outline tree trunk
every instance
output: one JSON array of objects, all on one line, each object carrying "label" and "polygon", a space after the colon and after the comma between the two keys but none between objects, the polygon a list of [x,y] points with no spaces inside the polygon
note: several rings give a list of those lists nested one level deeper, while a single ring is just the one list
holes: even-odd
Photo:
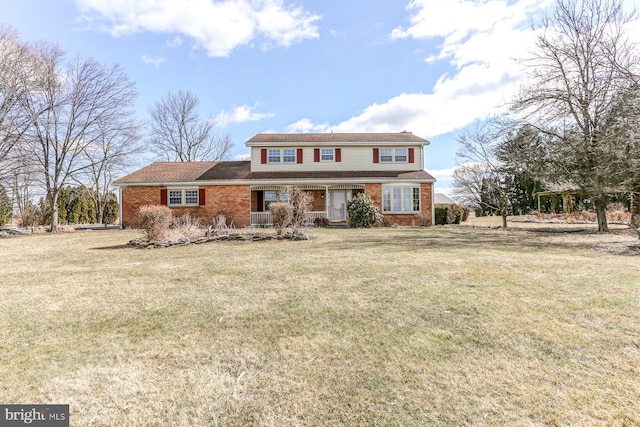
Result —
[{"label": "tree trunk", "polygon": [[59,216],[58,201],[58,191],[51,191],[50,194],[49,201],[51,208],[51,223],[50,232],[57,233],[58,229],[58,220]]},{"label": "tree trunk", "polygon": [[503,228],[507,228],[507,214],[503,214],[501,215],[502,219],[502,226]]},{"label": "tree trunk", "polygon": [[599,232],[609,232],[606,215],[606,201],[604,200],[604,196],[600,196],[595,199],[595,209],[597,217],[598,229]]}]

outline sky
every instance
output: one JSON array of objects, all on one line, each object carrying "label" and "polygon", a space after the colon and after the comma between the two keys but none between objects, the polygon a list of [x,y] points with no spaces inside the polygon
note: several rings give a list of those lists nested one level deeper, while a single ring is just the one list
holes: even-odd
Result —
[{"label": "sky", "polygon": [[426,170],[437,178],[436,191],[450,192],[452,172],[456,165],[457,138],[465,128],[505,110],[509,100],[525,74],[515,59],[533,50],[535,36],[533,27],[554,4],[553,0],[217,0],[0,0],[0,24],[16,29],[24,41],[42,40],[58,43],[71,57],[92,58],[110,66],[118,63],[137,86],[136,113],[141,120],[148,120],[148,109],[169,92],[188,89],[200,99],[200,115],[215,120],[217,133],[231,135],[234,145],[230,158],[239,159],[250,153],[244,142],[258,132],[411,132],[432,142],[425,150]]}]

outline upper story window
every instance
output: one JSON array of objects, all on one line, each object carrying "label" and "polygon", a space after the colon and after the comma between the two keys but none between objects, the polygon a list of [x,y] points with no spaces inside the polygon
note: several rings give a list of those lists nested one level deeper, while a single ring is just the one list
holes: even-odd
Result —
[{"label": "upper story window", "polygon": [[380,163],[403,163],[407,162],[407,148],[400,148],[392,149],[380,149]]},{"label": "upper story window", "polygon": [[295,163],[296,161],[296,150],[294,149],[283,149],[283,155],[282,159],[284,163]]},{"label": "upper story window", "polygon": [[327,148],[322,148],[321,151],[321,161],[334,161],[335,157],[334,153],[335,153],[333,148],[325,149]]},{"label": "upper story window", "polygon": [[297,163],[302,163],[302,149],[292,149],[287,148],[283,149],[261,149],[261,164]]},{"label": "upper story window", "polygon": [[271,163],[280,163],[281,161],[281,150],[279,149],[269,149],[268,152],[268,162]]},{"label": "upper story window", "polygon": [[168,206],[197,206],[199,203],[199,191],[196,187],[195,189],[168,189]]}]

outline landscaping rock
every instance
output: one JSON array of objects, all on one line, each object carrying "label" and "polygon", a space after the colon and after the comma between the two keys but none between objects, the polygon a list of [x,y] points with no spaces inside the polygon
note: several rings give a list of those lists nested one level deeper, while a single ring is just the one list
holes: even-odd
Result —
[{"label": "landscaping rock", "polygon": [[282,236],[276,236],[275,234],[259,233],[247,234],[249,233],[226,233],[224,234],[209,234],[191,241],[188,237],[183,237],[169,241],[157,242],[150,242],[140,239],[134,239],[128,242],[128,246],[136,248],[142,248],[146,249],[155,248],[166,248],[176,246],[185,246],[191,244],[202,244],[210,242],[223,241],[235,241],[256,242],[274,240],[309,240],[308,234],[300,233],[296,234],[288,233]]}]

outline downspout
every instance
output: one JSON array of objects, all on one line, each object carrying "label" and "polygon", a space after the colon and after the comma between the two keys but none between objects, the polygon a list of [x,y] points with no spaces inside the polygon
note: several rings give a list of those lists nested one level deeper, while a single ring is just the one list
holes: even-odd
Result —
[{"label": "downspout", "polygon": [[118,204],[119,208],[119,219],[120,229],[123,229],[123,209],[122,202],[123,198],[122,193],[122,186],[119,186],[118,194],[119,196]]},{"label": "downspout", "polygon": [[431,188],[431,226],[435,225],[435,202],[434,204],[435,198],[435,183],[432,183]]}]

